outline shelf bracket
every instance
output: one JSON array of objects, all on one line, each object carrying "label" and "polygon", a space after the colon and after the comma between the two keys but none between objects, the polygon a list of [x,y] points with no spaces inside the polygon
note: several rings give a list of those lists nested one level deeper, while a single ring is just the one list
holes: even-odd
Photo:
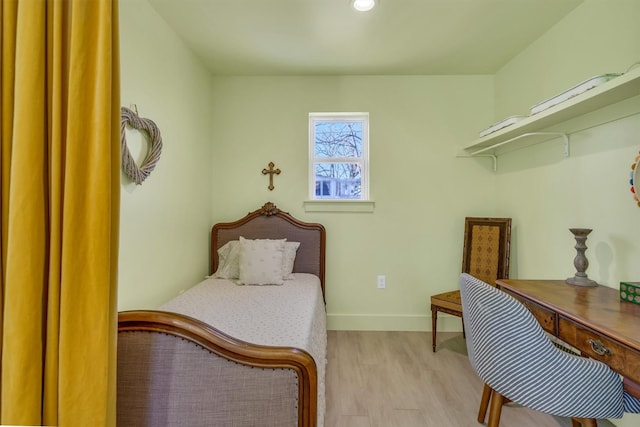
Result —
[{"label": "shelf bracket", "polygon": [[570,153],[569,148],[569,138],[567,134],[566,133],[562,133],[562,135],[564,142],[564,149],[563,151],[564,157],[569,157]]},{"label": "shelf bracket", "polygon": [[484,153],[488,151],[510,143],[519,139],[525,138],[530,136],[541,135],[545,135],[558,137],[562,137],[564,141],[564,149],[563,153],[565,157],[569,157],[569,138],[567,134],[563,132],[533,132],[525,133],[501,142],[481,149],[474,152],[469,155],[472,156],[477,156]]},{"label": "shelf bracket", "polygon": [[493,171],[497,172],[497,155],[492,153],[487,152],[503,145],[508,144],[516,140],[530,136],[543,135],[558,137],[563,137],[563,153],[564,157],[569,157],[569,137],[567,133],[561,132],[554,132],[550,131],[548,132],[533,132],[525,133],[493,145],[478,150],[468,155],[460,155],[456,157],[466,158],[479,157],[489,157],[493,159]]},{"label": "shelf bracket", "polygon": [[480,154],[473,157],[489,157],[493,159],[493,171],[496,172],[497,170],[497,156],[493,154]]},{"label": "shelf bracket", "polygon": [[496,172],[497,170],[497,157],[496,155],[487,153],[487,154],[467,155],[459,155],[455,157],[462,158],[485,157],[489,157],[492,158],[493,162],[493,171]]}]

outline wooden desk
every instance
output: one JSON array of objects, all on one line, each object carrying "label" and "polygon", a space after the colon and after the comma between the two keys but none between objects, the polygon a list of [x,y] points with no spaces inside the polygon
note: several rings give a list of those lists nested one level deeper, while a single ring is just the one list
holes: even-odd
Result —
[{"label": "wooden desk", "polygon": [[539,321],[543,328],[563,341],[580,350],[584,355],[604,362],[621,375],[636,383],[640,383],[640,305],[621,301],[618,290],[604,286],[582,287],[568,284],[563,280],[509,280],[505,279],[496,281],[497,287],[508,293],[525,304]]}]

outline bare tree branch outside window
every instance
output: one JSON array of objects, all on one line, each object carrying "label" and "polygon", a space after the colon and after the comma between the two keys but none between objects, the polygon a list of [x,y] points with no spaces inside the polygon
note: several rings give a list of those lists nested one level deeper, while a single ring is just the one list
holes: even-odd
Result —
[{"label": "bare tree branch outside window", "polygon": [[320,198],[355,199],[359,199],[361,195],[361,187],[362,133],[362,122],[358,121],[348,122],[342,121],[316,121],[315,126],[315,137],[314,152],[316,160],[322,160],[315,163],[316,188],[316,196]]}]

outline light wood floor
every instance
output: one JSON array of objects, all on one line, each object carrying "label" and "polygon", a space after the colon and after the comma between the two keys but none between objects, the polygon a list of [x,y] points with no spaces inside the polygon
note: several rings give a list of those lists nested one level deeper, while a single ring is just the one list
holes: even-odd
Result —
[{"label": "light wood floor", "polygon": [[[480,426],[476,420],[479,401],[483,385],[471,367],[467,356],[465,343],[460,333],[438,333],[439,344],[437,353],[432,353],[430,332],[410,332],[328,331],[328,361],[326,382],[327,398],[326,427],[471,427]],[[523,407],[508,405],[503,408],[500,427],[548,427],[571,426],[570,420],[552,417]],[[608,421],[598,421],[599,427],[613,427]]]}]

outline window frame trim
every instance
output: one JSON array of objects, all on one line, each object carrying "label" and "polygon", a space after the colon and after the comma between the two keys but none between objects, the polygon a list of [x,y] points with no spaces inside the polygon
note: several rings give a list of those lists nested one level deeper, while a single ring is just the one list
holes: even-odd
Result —
[{"label": "window frame trim", "polygon": [[[361,202],[366,202],[370,201],[369,159],[370,143],[369,126],[370,116],[368,112],[310,112],[309,117],[308,142],[309,146],[308,151],[308,193],[309,201],[329,202],[342,202],[346,201]],[[322,159],[315,157],[315,123],[319,121],[350,122],[362,121],[362,152],[360,158],[326,158],[328,163],[361,163],[361,197],[357,199],[325,198],[317,198],[315,192],[315,163]]]}]

